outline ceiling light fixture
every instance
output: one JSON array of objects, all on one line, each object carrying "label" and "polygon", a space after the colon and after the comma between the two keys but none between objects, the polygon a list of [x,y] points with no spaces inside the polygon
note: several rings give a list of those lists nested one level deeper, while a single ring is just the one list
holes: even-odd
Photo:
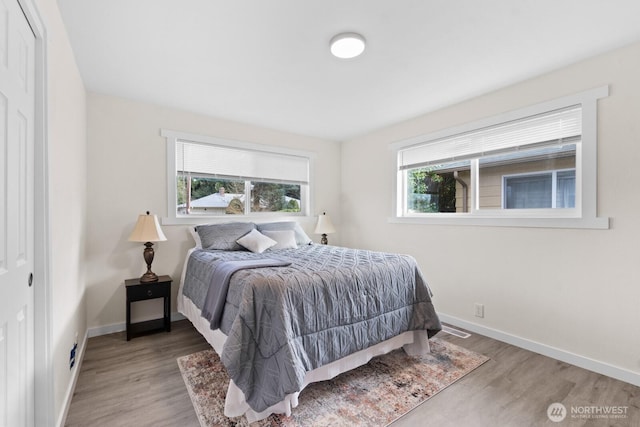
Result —
[{"label": "ceiling light fixture", "polygon": [[365,46],[365,41],[364,37],[356,33],[349,32],[347,33],[342,33],[335,36],[331,39],[330,45],[331,53],[335,56],[342,59],[348,59],[356,57],[363,53]]}]

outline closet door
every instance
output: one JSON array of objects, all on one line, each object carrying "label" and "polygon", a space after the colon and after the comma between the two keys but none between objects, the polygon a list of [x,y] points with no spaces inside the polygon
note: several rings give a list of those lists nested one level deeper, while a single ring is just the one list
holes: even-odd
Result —
[{"label": "closet door", "polygon": [[0,426],[32,426],[34,422],[34,288],[38,280],[33,278],[34,257],[34,214],[34,137],[35,93],[34,89],[35,37],[17,0],[0,0],[0,235]]}]

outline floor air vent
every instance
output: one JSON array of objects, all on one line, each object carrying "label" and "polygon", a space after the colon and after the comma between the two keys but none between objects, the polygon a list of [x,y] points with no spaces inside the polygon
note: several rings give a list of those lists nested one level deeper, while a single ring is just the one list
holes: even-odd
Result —
[{"label": "floor air vent", "polygon": [[469,333],[453,328],[449,326],[443,325],[442,328],[442,332],[444,332],[461,338],[465,339],[471,336]]}]

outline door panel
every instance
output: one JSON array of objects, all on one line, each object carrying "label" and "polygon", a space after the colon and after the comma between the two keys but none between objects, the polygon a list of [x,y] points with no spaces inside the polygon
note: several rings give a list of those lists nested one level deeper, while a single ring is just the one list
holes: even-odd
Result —
[{"label": "door panel", "polygon": [[17,0],[0,0],[0,202],[0,295],[0,426],[32,426],[34,422],[34,312],[33,287],[28,282],[33,269],[33,248],[34,142],[35,97],[34,90],[35,38]]}]

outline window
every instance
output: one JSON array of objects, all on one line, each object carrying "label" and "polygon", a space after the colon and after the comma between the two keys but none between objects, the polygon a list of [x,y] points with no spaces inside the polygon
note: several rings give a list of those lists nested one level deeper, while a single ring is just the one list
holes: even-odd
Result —
[{"label": "window", "polygon": [[393,144],[397,172],[396,201],[393,220],[397,222],[430,222],[471,224],[607,228],[609,219],[596,217],[596,114],[597,100],[607,95],[609,90],[605,87],[488,119],[457,128]]},{"label": "window", "polygon": [[169,219],[181,219],[237,215],[307,215],[311,158],[308,153],[254,144],[229,141],[163,130],[161,134],[167,138],[167,155]]},{"label": "window", "polygon": [[575,208],[575,170],[561,171],[542,172],[531,174],[508,176],[504,176],[503,193],[503,207],[506,209],[529,209],[552,208]]}]

